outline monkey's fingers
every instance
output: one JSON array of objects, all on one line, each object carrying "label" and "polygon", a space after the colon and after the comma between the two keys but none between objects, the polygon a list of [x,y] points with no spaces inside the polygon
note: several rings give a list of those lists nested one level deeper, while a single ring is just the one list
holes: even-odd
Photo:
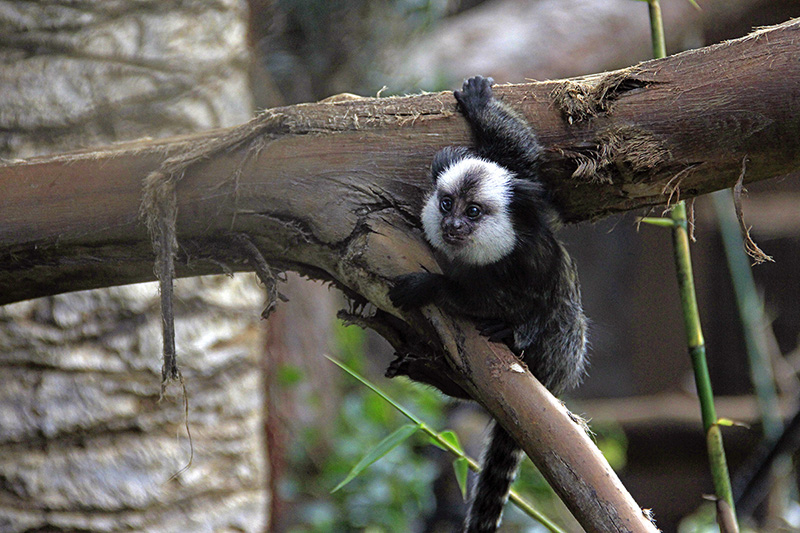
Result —
[{"label": "monkey's fingers", "polygon": [[475,76],[465,81],[461,91],[455,91],[454,96],[462,108],[466,115],[470,115],[475,111],[488,105],[492,98],[493,94],[491,86],[493,82],[492,78],[485,78],[482,76]]}]

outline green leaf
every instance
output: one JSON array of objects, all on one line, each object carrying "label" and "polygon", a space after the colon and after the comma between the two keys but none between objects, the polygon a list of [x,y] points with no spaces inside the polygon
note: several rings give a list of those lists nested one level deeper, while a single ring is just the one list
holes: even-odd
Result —
[{"label": "green leaf", "polygon": [[407,424],[402,426],[385,438],[373,448],[353,467],[344,480],[337,485],[330,493],[334,493],[351,481],[360,473],[369,466],[384,456],[398,446],[412,435],[417,432],[420,426],[413,424]]},{"label": "green leaf", "polygon": [[750,429],[750,425],[744,422],[742,422],[722,417],[724,418],[718,418],[716,422],[718,425],[726,427],[742,427]]},{"label": "green leaf", "polygon": [[464,453],[462,448],[458,437],[456,433],[451,430],[447,430],[440,433],[440,437],[444,440],[460,453]]},{"label": "green leaf", "polygon": [[365,378],[349,367],[345,364],[325,354],[326,358],[341,368],[346,372],[377,394],[401,413],[415,423],[417,428],[422,426],[422,421],[402,406],[389,397],[381,390]]},{"label": "green leaf", "polygon": [[446,452],[448,451],[444,444],[440,443],[438,439],[437,438],[433,436],[429,436],[429,440],[430,444],[431,444],[442,450]]},{"label": "green leaf", "polygon": [[463,499],[467,500],[467,477],[469,468],[469,464],[466,458],[461,457],[453,461],[453,466],[456,479],[462,494]]}]

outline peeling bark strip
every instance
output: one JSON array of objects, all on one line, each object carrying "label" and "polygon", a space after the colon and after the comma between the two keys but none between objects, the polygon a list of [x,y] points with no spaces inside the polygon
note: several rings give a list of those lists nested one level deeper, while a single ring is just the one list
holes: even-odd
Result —
[{"label": "peeling bark strip", "polygon": [[[386,298],[387,281],[402,273],[438,267],[420,237],[417,218],[433,154],[444,145],[469,143],[467,124],[457,115],[451,92],[395,98],[368,98],[293,106],[268,111],[236,128],[164,141],[142,141],[96,150],[35,159],[0,168],[0,258],[0,304],[73,290],[153,280],[153,247],[158,255],[157,274],[167,292],[174,278],[230,270],[289,269],[334,282],[357,302],[374,304],[376,314],[351,313],[351,319],[381,330],[402,354],[436,355],[423,363],[441,371],[446,386],[479,400],[520,443],[588,531],[653,531],[652,527],[586,438],[530,374],[511,371],[517,361],[509,351],[480,338],[472,325],[430,309],[400,319]],[[733,185],[740,174],[742,158],[747,154],[749,182],[789,174],[800,168],[800,102],[791,95],[800,82],[800,22],[793,21],[745,38],[611,73],[577,79],[497,88],[497,94],[531,121],[550,156],[542,171],[569,221],[592,219],[615,212],[666,203],[672,196],[690,197]],[[414,361],[404,358],[390,372],[412,374]],[[152,242],[139,216],[140,208],[156,238]],[[251,246],[243,247],[238,235],[246,235]],[[554,105],[554,90],[563,90]]]},{"label": "peeling bark strip", "polygon": [[746,171],[746,156],[742,161],[742,168],[740,176],[733,188],[733,194],[736,217],[739,223],[741,233],[744,244],[745,252],[754,260],[754,264],[760,264],[766,262],[774,262],[773,258],[762,251],[758,245],[753,240],[750,234],[750,229],[744,220],[742,205],[743,184]]},{"label": "peeling bark strip", "polygon": [[154,171],[146,177],[141,211],[146,215],[146,222],[151,238],[156,259],[154,271],[159,281],[162,322],[163,348],[162,397],[167,383],[180,378],[175,347],[175,337],[173,299],[173,281],[175,276],[174,255],[178,245],[175,226],[177,217],[177,201],[175,191],[175,179],[173,175],[160,171]]},{"label": "peeling bark strip", "polygon": [[[204,158],[211,157],[217,152],[234,146],[258,134],[260,127],[254,127],[251,122],[232,130],[227,134],[198,143],[186,151],[166,159],[159,169],[148,174],[144,180],[140,215],[144,220],[148,230],[155,255],[155,263],[154,272],[159,282],[162,322],[163,348],[163,358],[161,392],[162,396],[168,383],[178,380],[180,376],[175,345],[174,307],[173,303],[174,291],[175,267],[174,263],[178,246],[176,225],[178,210],[176,187],[190,165]],[[271,126],[275,119],[271,116],[259,125]],[[253,269],[262,274],[261,264],[251,264]],[[271,300],[270,310],[275,301]]]},{"label": "peeling bark strip", "polygon": [[[670,162],[672,157],[664,138],[660,139],[647,130],[630,126],[620,125],[601,133],[593,144],[584,147],[578,146],[573,149],[559,149],[559,154],[577,165],[571,177],[583,181],[613,184],[615,170],[623,169],[634,175],[643,175]],[[653,82],[637,78],[638,67],[631,67],[623,70],[585,79],[567,80],[556,87],[551,94],[554,104],[567,122],[571,125],[611,114],[614,103],[631,91],[648,88]]]}]

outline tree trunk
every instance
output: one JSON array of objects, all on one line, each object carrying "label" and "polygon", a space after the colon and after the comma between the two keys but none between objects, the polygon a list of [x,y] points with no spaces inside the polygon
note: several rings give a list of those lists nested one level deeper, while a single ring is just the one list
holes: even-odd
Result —
[{"label": "tree trunk", "polygon": [[[189,397],[189,419],[194,451],[191,468],[172,479],[192,458],[182,394],[174,390],[160,403],[161,326],[155,283],[47,297],[0,308],[0,531],[264,531],[268,499],[261,420],[263,397],[259,370],[262,336],[258,318],[263,299],[252,275],[230,279],[220,276],[183,280],[177,287],[182,368]],[[244,33],[246,11],[242,1],[222,1],[210,6],[153,0],[136,5],[106,1],[75,5],[4,1],[3,38],[0,47],[0,153],[6,158],[25,157],[146,135],[156,137],[234,124],[251,115]],[[55,212],[49,206],[38,206],[34,216],[46,218]]]}]

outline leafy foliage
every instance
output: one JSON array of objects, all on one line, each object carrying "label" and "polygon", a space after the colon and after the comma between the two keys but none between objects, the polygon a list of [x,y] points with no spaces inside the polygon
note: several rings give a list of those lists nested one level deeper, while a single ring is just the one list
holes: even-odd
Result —
[{"label": "leafy foliage", "polygon": [[[439,474],[425,437],[394,408],[384,400],[342,373],[342,397],[332,434],[323,436],[317,427],[309,427],[301,438],[305,445],[292,447],[289,470],[292,477],[284,481],[279,488],[281,497],[295,505],[293,532],[334,532],[358,530],[396,532],[420,531],[424,517],[432,512],[435,500],[432,490],[434,480]],[[394,380],[380,384],[412,406],[414,411],[433,423],[442,424],[445,399],[408,381]],[[370,375],[364,352],[366,334],[361,328],[337,326],[335,356],[362,374]]]}]

